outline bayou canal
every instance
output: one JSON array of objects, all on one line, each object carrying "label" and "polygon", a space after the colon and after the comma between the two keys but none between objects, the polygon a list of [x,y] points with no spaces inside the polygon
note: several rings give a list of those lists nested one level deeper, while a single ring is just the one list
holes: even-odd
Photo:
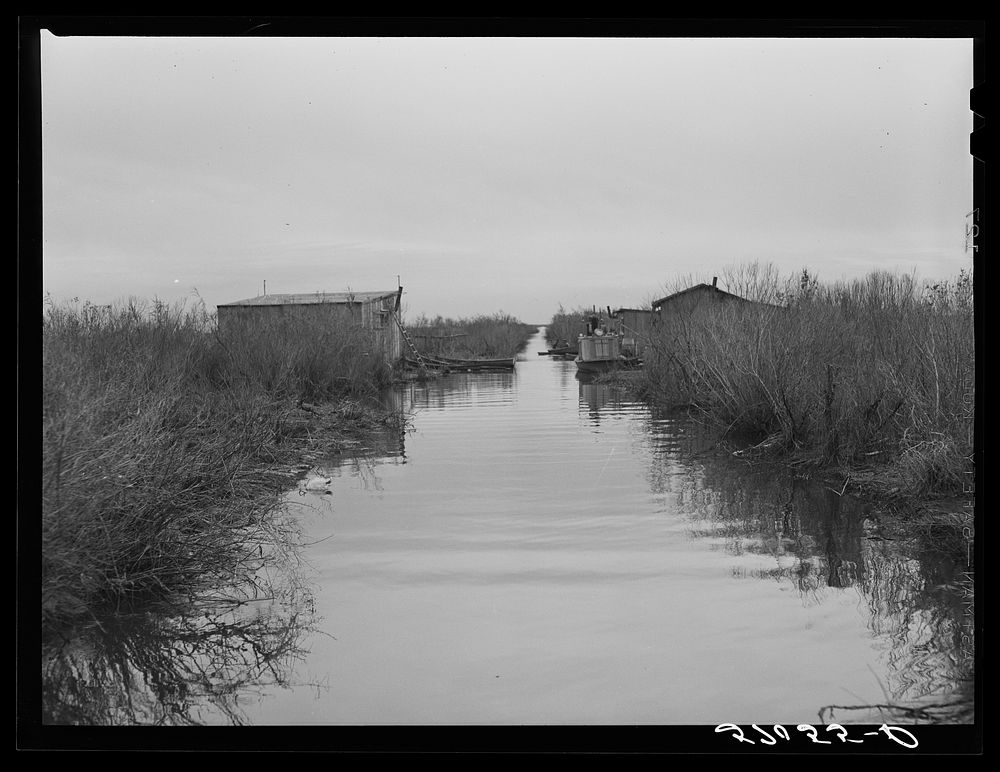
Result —
[{"label": "bayou canal", "polygon": [[[880,537],[870,506],[814,480],[799,479],[709,452],[693,425],[624,396],[616,387],[579,380],[574,364],[536,355],[546,347],[540,330],[511,373],[457,374],[400,388],[395,397],[413,416],[409,429],[355,455],[318,460],[314,483],[289,492],[285,505],[307,543],[293,572],[301,603],[292,613],[265,602],[221,622],[207,614],[190,624],[186,646],[173,646],[163,665],[143,647],[164,646],[171,633],[127,645],[133,685],[166,681],[145,671],[168,666],[176,683],[192,672],[197,683],[158,691],[193,723],[262,725],[461,724],[815,724],[824,706],[925,705],[952,701],[973,667],[962,641],[973,625],[962,595],[965,564],[922,545]],[[878,710],[837,710],[835,722],[882,722]],[[158,714],[156,689],[146,688],[144,721]]]}]

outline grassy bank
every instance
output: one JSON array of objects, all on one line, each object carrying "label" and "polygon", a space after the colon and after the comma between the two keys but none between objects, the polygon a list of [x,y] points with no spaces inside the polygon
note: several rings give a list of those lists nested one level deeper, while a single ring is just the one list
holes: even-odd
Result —
[{"label": "grassy bank", "polygon": [[579,335],[586,333],[587,324],[584,320],[592,313],[592,309],[580,307],[567,311],[561,304],[547,326],[545,335],[546,341],[550,347],[569,344],[575,346]]},{"label": "grassy bank", "polygon": [[438,317],[432,319],[422,316],[406,326],[418,350],[429,355],[459,358],[512,358],[522,350],[537,328],[501,312],[493,314],[457,319]]},{"label": "grassy bank", "polygon": [[961,495],[971,467],[975,361],[971,278],[965,271],[952,280],[923,284],[913,276],[879,272],[851,281],[820,283],[806,271],[785,278],[771,268],[750,264],[730,273],[721,284],[727,291],[757,302],[667,304],[652,334],[639,390],[659,404],[686,407],[724,432],[755,436],[759,451],[780,452],[799,460],[851,472],[853,479],[919,497]]},{"label": "grassy bank", "polygon": [[[212,316],[204,311],[133,302],[114,306],[48,305],[43,314],[42,622],[45,635],[107,612],[184,598],[222,584],[253,589],[262,568],[278,554],[285,535],[278,520],[270,517],[283,491],[291,486],[288,469],[311,444],[334,445],[340,436],[395,417],[375,407],[365,407],[392,375],[376,358],[362,356],[366,343],[361,334],[309,329],[261,330],[252,338],[219,338]],[[333,403],[344,408],[325,411],[317,421],[309,401]]]}]

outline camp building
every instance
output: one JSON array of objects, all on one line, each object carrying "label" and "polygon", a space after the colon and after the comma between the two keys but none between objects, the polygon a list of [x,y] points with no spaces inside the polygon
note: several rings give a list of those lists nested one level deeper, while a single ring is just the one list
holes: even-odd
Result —
[{"label": "camp building", "polygon": [[735,302],[744,304],[767,305],[754,302],[740,296],[718,289],[716,276],[711,285],[703,283],[698,284],[654,301],[652,305],[652,310],[655,315],[662,319],[664,314],[676,308],[684,308],[688,313],[696,307],[707,306],[713,306],[717,303]]},{"label": "camp building", "polygon": [[323,292],[288,294],[269,294],[217,305],[219,331],[221,335],[240,334],[251,334],[264,328],[291,330],[305,326],[316,325],[336,330],[361,329],[370,332],[371,353],[380,357],[391,366],[397,364],[403,356],[403,344],[400,314],[402,287],[391,291],[373,291]]}]

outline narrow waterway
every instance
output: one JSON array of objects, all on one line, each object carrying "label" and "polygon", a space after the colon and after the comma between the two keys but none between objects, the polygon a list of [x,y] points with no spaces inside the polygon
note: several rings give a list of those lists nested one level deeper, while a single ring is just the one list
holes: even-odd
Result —
[{"label": "narrow waterway", "polygon": [[972,667],[972,617],[962,559],[923,540],[884,539],[867,505],[818,481],[802,479],[712,451],[696,425],[626,397],[618,388],[578,379],[574,363],[537,356],[546,347],[540,330],[510,373],[456,374],[399,388],[391,397],[413,417],[406,431],[391,431],[351,455],[319,459],[314,474],[286,496],[284,508],[307,546],[270,585],[288,585],[282,597],[165,620],[149,616],[102,626],[47,664],[50,718],[67,723],[180,723],[276,725],[816,724],[822,709],[838,705],[824,720],[846,723],[924,722],[926,714],[885,714],[871,705],[936,706],[966,694]]},{"label": "narrow waterway", "polygon": [[[414,415],[411,429],[387,449],[321,465],[332,479],[327,491],[295,491],[288,502],[305,527],[319,630],[301,645],[307,652],[290,682],[304,685],[274,691],[245,706],[250,724],[594,724],[815,723],[821,707],[940,701],[954,690],[961,665],[960,566],[933,564],[873,536],[865,505],[817,483],[753,469],[744,462],[704,454],[691,424],[659,415],[610,386],[579,381],[574,364],[536,355],[546,347],[539,331],[512,373],[460,374],[408,387],[398,396]],[[840,711],[837,721],[878,720],[868,713]]]}]

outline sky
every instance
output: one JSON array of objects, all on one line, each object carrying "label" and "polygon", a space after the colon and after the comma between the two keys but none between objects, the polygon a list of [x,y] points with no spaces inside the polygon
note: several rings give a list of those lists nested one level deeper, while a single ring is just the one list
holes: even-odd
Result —
[{"label": "sky", "polygon": [[508,313],[532,324],[548,321],[559,308],[642,306],[684,276],[700,282],[755,260],[789,274],[806,268],[828,282],[885,269],[944,279],[973,264],[965,248],[966,216],[972,208],[969,91],[973,84],[972,39],[895,38],[383,37],[57,37],[41,30],[43,290],[56,302],[74,298],[108,304],[134,297],[209,307],[267,293],[393,290],[401,282],[406,318]]}]

